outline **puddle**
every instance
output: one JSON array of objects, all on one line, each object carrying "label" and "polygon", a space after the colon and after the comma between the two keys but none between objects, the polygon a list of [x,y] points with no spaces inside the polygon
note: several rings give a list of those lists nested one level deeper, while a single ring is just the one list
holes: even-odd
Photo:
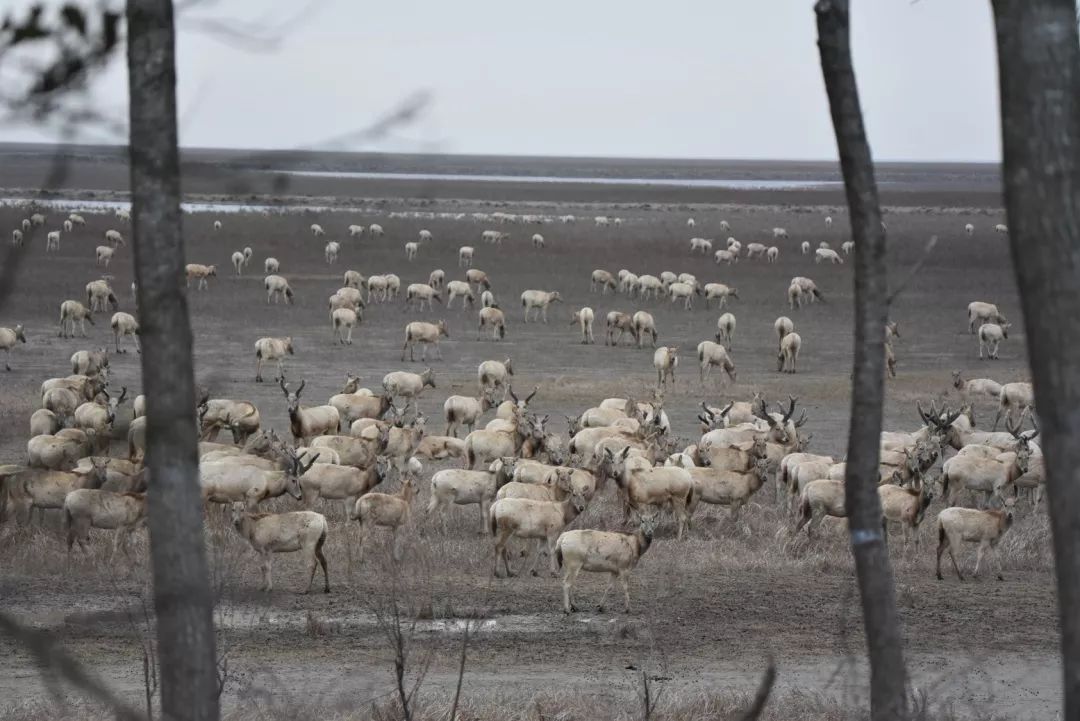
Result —
[{"label": "puddle", "polygon": [[[508,615],[482,619],[449,618],[445,619],[423,619],[415,621],[415,631],[424,634],[445,634],[460,635],[468,628],[471,633],[495,634],[500,633],[527,634],[540,634],[566,632],[568,623],[593,625],[597,630],[618,622],[617,618],[604,616],[594,617],[579,616],[568,620],[561,614],[548,616],[534,615]],[[216,624],[225,629],[239,629],[271,628],[294,630],[307,629],[314,625],[328,631],[346,629],[376,628],[381,624],[374,613],[364,611],[344,614],[325,614],[313,612],[237,608],[216,615]],[[403,619],[403,625],[411,625],[410,621]]]}]

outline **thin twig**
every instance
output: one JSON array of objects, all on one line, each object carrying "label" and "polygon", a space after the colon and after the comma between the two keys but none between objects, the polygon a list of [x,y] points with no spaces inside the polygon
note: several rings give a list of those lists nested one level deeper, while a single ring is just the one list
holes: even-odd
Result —
[{"label": "thin twig", "polygon": [[415,121],[431,103],[431,92],[421,89],[409,95],[400,102],[391,110],[366,127],[336,136],[309,146],[311,150],[338,150],[345,146],[350,146],[379,139],[394,127]]},{"label": "thin twig", "polygon": [[649,679],[643,666],[641,673],[642,687],[643,721],[650,721],[653,710],[653,704],[651,696],[651,691]]},{"label": "thin twig", "polygon": [[913,267],[909,270],[908,274],[888,296],[886,302],[887,306],[891,306],[895,299],[905,290],[907,286],[917,275],[928,260],[938,241],[938,235],[933,235],[929,240],[920,257]]},{"label": "thin twig", "polygon": [[323,0],[310,0],[297,11],[283,20],[272,25],[260,23],[256,24],[245,23],[235,18],[192,17],[184,11],[196,8],[199,3],[189,3],[175,6],[178,20],[178,24],[190,27],[249,52],[274,52],[280,49],[290,34],[295,32],[302,23],[308,22],[316,16],[314,9]]},{"label": "thin twig", "polygon": [[[37,234],[32,232],[30,236],[24,239],[22,244],[18,246],[10,246],[0,266],[0,308],[2,308],[10,294],[15,290],[21,264],[28,254],[29,246]],[[56,187],[66,178],[69,171],[70,158],[66,154],[57,152],[53,155],[48,174],[43,184],[43,189],[37,193],[40,198],[50,188]],[[67,128],[64,136],[66,140],[74,130]]]},{"label": "thin twig", "polygon": [[459,659],[459,663],[458,676],[453,701],[448,719],[448,721],[455,721],[465,673],[468,646],[470,637],[471,621],[467,619],[463,633],[461,651]]}]

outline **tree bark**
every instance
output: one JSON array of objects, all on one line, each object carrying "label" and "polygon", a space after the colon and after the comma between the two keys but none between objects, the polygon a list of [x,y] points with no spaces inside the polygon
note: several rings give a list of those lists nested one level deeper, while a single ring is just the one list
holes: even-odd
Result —
[{"label": "tree bark", "polygon": [[142,344],[143,385],[147,400],[147,461],[151,475],[148,508],[160,668],[162,716],[166,719],[212,721],[219,717],[212,604],[205,548],[198,468],[191,330],[185,295],[181,285],[185,264],[181,232],[180,181],[176,122],[174,29],[172,0],[127,0],[130,119],[130,162],[134,248]]},{"label": "tree bark", "polygon": [[866,138],[850,51],[848,0],[820,0],[816,5],[820,57],[839,154],[855,245],[855,324],[854,373],[845,485],[845,502],[860,594],[871,673],[871,719],[879,721],[907,718],[907,682],[900,623],[887,547],[884,542],[878,484],[879,449],[884,397],[884,326],[888,314],[885,262],[885,240],[870,149]]},{"label": "tree bark", "polygon": [[1064,680],[1064,718],[1080,719],[1080,543],[1080,377],[1076,365],[1080,352],[1080,199],[1080,44],[1074,0],[994,0],[1001,102],[1005,198],[1013,263],[1019,287],[1046,467],[1046,483],[1055,557]]}]

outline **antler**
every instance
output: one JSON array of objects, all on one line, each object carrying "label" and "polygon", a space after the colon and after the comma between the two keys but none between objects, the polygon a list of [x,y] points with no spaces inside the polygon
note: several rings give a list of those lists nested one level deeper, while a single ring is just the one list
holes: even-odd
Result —
[{"label": "antler", "polygon": [[1019,431],[1019,427],[1013,424],[1010,417],[1006,415],[1005,423],[1006,429],[1013,437],[1018,439],[1020,438]]},{"label": "antler", "polygon": [[298,388],[296,392],[297,397],[299,397],[303,390],[306,383],[306,379],[302,379]]},{"label": "antler", "polygon": [[797,397],[789,395],[789,407],[787,411],[783,413],[783,417],[781,422],[786,424],[790,419],[794,413],[796,405],[798,401]]},{"label": "antler", "polygon": [[943,430],[947,429],[956,421],[959,416],[963,414],[963,410],[962,408],[954,412],[950,411],[946,408],[942,408],[942,412],[945,416],[944,420],[940,422],[939,427]]},{"label": "antler", "polygon": [[774,426],[776,422],[768,413],[764,399],[759,399],[757,404],[753,404],[753,414],[754,416],[766,421],[770,427]]},{"label": "antler", "polygon": [[538,392],[540,386],[536,385],[533,390],[526,398],[524,402],[528,404],[531,400]]},{"label": "antler", "polygon": [[507,384],[507,391],[510,396],[515,404],[520,403],[512,388],[512,384]]},{"label": "antler", "polygon": [[281,389],[286,396],[288,396],[288,388],[284,378],[283,373],[279,380],[279,384]]},{"label": "antler", "polygon": [[1041,429],[1040,429],[1033,413],[1030,417],[1032,424],[1033,430],[1030,436],[1023,434],[1027,441],[1033,440],[1041,433]]}]

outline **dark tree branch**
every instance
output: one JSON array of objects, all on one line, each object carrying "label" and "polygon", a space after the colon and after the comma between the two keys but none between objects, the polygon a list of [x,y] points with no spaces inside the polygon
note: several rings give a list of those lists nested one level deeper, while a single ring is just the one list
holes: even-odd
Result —
[{"label": "dark tree branch", "polygon": [[147,400],[147,464],[154,481],[147,498],[160,666],[162,716],[167,719],[214,721],[219,715],[217,668],[212,614],[213,604],[205,549],[197,451],[191,330],[186,299],[181,283],[185,264],[181,228],[179,156],[177,145],[174,30],[171,0],[129,0],[127,9],[130,116],[130,159],[134,253],[143,346],[142,363],[143,383]]},{"label": "dark tree branch", "polygon": [[774,662],[770,659],[767,667],[763,675],[751,706],[742,714],[736,718],[736,721],[756,721],[762,714],[766,705],[776,678],[776,670]]},{"label": "dark tree branch", "polygon": [[1046,480],[1055,557],[1064,679],[1064,718],[1080,718],[1080,545],[1080,416],[1080,381],[1075,360],[1080,354],[1080,186],[1080,40],[1077,29],[1077,11],[1073,0],[992,0],[997,38],[1003,141],[1004,186],[1012,257],[1021,299],[1047,473]]},{"label": "dark tree branch", "polygon": [[851,414],[845,482],[845,501],[862,606],[871,672],[871,718],[875,721],[890,721],[907,717],[906,674],[894,585],[887,549],[883,539],[878,482],[879,449],[884,397],[884,326],[888,315],[884,233],[870,150],[864,128],[850,50],[848,0],[819,0],[815,6],[822,68],[838,149],[852,228],[852,236],[858,250],[855,261],[855,354]]},{"label": "dark tree branch", "polygon": [[0,60],[6,61],[8,55],[31,47],[40,54],[46,46],[51,52],[42,65],[36,55],[26,61],[26,79],[11,106],[29,109],[36,120],[41,120],[59,113],[68,99],[86,88],[89,79],[117,55],[121,39],[121,14],[107,2],[98,4],[97,8],[84,7],[70,1],[57,12],[45,12],[42,6],[36,5],[29,8],[24,19],[16,19],[11,13],[5,16],[0,32]]},{"label": "dark tree branch", "polygon": [[91,676],[82,665],[59,647],[51,634],[43,631],[25,628],[7,614],[0,612],[0,632],[9,637],[27,649],[35,659],[43,673],[56,671],[69,683],[82,692],[111,709],[119,721],[142,721],[142,715],[119,699],[103,684]]}]

